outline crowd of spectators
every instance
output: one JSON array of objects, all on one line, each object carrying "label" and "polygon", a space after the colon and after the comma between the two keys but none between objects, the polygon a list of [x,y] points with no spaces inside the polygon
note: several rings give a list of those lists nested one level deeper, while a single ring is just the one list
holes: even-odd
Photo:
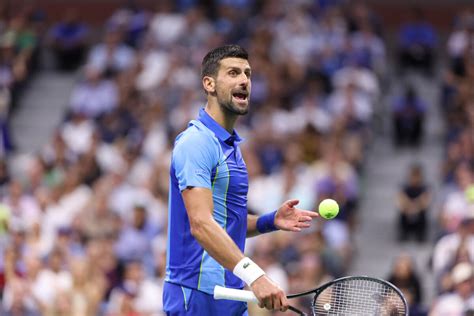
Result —
[{"label": "crowd of spectators", "polygon": [[7,1],[0,3],[0,157],[5,157],[14,147],[8,126],[12,110],[14,110],[18,102],[18,98],[28,80],[36,68],[38,57],[38,49],[44,21],[44,17],[40,11],[31,6],[27,7],[13,15],[10,13]]},{"label": "crowd of spectators", "polygon": [[447,40],[447,47],[448,63],[443,75],[440,103],[442,107],[446,127],[445,150],[445,156],[442,168],[442,179],[441,206],[438,219],[440,227],[434,249],[432,266],[438,297],[433,305],[432,315],[463,314],[470,315],[474,314],[474,185],[474,96],[471,88],[474,83],[474,38],[472,34],[474,27],[474,12],[466,10],[459,13],[454,22],[454,27]]},{"label": "crowd of spectators", "polygon": [[[249,115],[240,119],[237,129],[245,139],[242,149],[249,173],[250,189],[248,199],[249,212],[259,214],[272,210],[289,198],[299,198],[301,208],[313,209],[323,198],[334,198],[341,206],[340,216],[330,221],[318,220],[314,228],[304,233],[292,234],[280,232],[249,239],[247,245],[248,254],[287,292],[299,292],[346,274],[354,252],[353,235],[356,225],[360,180],[364,170],[364,160],[373,130],[373,121],[385,76],[386,55],[380,19],[365,4],[345,1],[220,1],[202,8],[197,1],[158,1],[154,12],[131,5],[116,10],[105,23],[100,42],[88,47],[89,27],[72,11],[47,32],[47,44],[55,54],[58,68],[68,71],[80,66],[82,77],[73,90],[65,117],[48,144],[31,158],[22,173],[13,176],[5,162],[0,167],[0,258],[1,315],[161,315],[161,293],[166,256],[167,207],[170,154],[175,136],[197,115],[205,99],[199,76],[202,57],[212,48],[228,43],[239,43],[249,51],[252,70],[252,101]],[[445,173],[446,183],[455,184],[449,194],[459,193],[472,179],[472,172],[465,162],[466,154],[472,160],[472,147],[467,148],[474,132],[464,120],[474,117],[469,105],[470,64],[456,60],[457,73],[451,71],[445,85],[446,111],[451,119]],[[392,280],[408,280],[406,287],[413,289],[413,304],[420,303],[419,282],[412,279],[410,261],[402,257]],[[459,225],[453,226],[452,210],[442,216],[446,234],[465,234],[470,222],[457,218]],[[438,265],[440,271],[458,281],[466,277],[466,267],[452,268],[455,261]],[[406,30],[407,52],[419,38]],[[252,315],[268,315],[266,311],[251,306]],[[440,276],[443,292],[453,285]],[[426,47],[433,45],[433,38],[427,35]],[[3,24],[14,24],[12,17]],[[470,251],[466,239],[461,243]]]},{"label": "crowd of spectators", "polygon": [[[395,262],[389,279],[403,291],[411,307],[410,314],[415,316],[474,315],[474,102],[474,95],[469,87],[473,84],[474,46],[474,15],[472,11],[466,10],[459,13],[454,22],[453,29],[447,38],[446,44],[447,60],[443,65],[439,105],[444,121],[444,157],[441,169],[441,188],[434,197],[432,186],[424,179],[422,165],[413,165],[410,169],[406,180],[398,195],[397,204],[399,211],[398,233],[400,241],[405,241],[412,235],[420,242],[426,241],[430,229],[434,238],[434,245],[429,265],[435,286],[433,300],[424,305],[422,280],[412,258],[406,254],[399,256]],[[418,10],[413,10],[413,21],[402,27],[400,34],[401,50],[399,56],[400,65],[405,69],[420,71],[422,75],[434,75],[438,72],[434,68],[437,55],[434,51],[438,37],[432,25],[423,19],[423,14]],[[393,103],[393,132],[395,146],[407,145],[419,147],[423,139],[423,128],[428,105],[417,93],[413,86],[407,85],[404,94]],[[436,226],[430,227],[427,214],[429,207],[438,207],[435,213]]]}]

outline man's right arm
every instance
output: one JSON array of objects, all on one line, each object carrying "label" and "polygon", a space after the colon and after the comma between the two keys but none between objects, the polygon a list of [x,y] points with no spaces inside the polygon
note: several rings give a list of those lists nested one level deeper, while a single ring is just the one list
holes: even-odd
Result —
[{"label": "man's right arm", "polygon": [[[192,234],[204,249],[218,262],[230,271],[233,271],[237,264],[245,257],[236,244],[220,225],[215,221],[212,215],[213,209],[212,191],[206,188],[194,187],[188,187],[182,191],[182,195],[190,223]],[[259,300],[261,306],[269,309],[286,310],[288,306],[288,301],[283,291],[272,281],[267,277],[264,274],[249,285],[256,296]]]},{"label": "man's right arm", "polygon": [[205,250],[217,261],[231,272],[235,266],[244,256],[235,243],[219,224],[215,221],[212,215],[213,205],[211,190],[205,188],[191,187],[182,191],[182,195],[189,218],[191,229],[191,233]]}]

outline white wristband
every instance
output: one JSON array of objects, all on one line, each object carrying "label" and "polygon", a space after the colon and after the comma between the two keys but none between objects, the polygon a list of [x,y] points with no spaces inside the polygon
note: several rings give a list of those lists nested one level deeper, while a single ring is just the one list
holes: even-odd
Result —
[{"label": "white wristband", "polygon": [[243,280],[246,284],[250,286],[254,281],[266,273],[254,262],[249,258],[248,257],[244,257],[243,259],[239,261],[235,267],[234,266],[233,272],[236,276]]}]

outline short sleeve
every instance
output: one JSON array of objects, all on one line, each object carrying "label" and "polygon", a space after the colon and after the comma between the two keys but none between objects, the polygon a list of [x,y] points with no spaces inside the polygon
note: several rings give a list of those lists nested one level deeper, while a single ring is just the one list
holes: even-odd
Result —
[{"label": "short sleeve", "polygon": [[200,132],[194,131],[185,134],[176,141],[173,152],[172,161],[176,178],[178,182],[180,191],[182,191],[188,187],[201,187],[211,189],[211,177],[213,168],[218,165],[219,157],[219,144],[215,142],[211,135]]}]

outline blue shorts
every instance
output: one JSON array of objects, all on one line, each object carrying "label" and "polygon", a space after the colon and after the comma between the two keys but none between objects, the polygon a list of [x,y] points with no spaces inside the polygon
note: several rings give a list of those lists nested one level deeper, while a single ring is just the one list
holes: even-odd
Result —
[{"label": "blue shorts", "polygon": [[168,282],[164,282],[163,295],[163,307],[167,316],[189,316],[193,315],[212,316],[217,316],[221,315],[230,316],[248,316],[247,303],[227,300],[214,300],[213,296],[197,290],[184,287]]}]

